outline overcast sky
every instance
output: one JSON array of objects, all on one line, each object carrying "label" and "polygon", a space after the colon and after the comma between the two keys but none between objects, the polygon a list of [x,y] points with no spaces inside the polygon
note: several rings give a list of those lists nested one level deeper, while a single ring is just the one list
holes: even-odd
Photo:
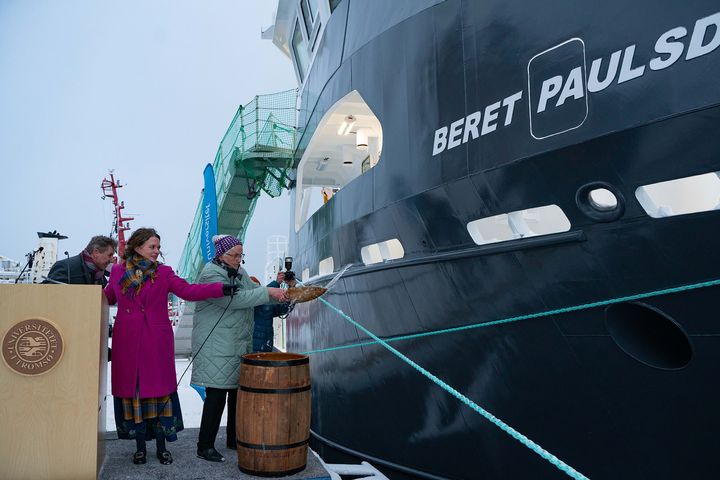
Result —
[{"label": "overcast sky", "polygon": [[[111,201],[101,199],[100,183],[110,168],[125,186],[120,192],[128,213],[136,218],[130,227],[153,226],[160,232],[166,263],[176,268],[201,192],[203,167],[214,159],[219,143],[239,105],[249,102],[254,96],[296,87],[291,62],[268,40],[261,40],[260,31],[271,24],[275,0],[225,0],[191,1],[167,0],[107,2],[92,0],[0,0],[0,186],[3,198],[0,204],[0,254],[24,262],[24,254],[38,246],[37,231],[57,230],[70,238],[60,242],[59,250],[77,254],[92,235],[110,233],[113,218]],[[273,234],[287,235],[289,228],[288,196],[277,199],[261,198],[246,239],[247,271],[260,277],[264,268],[266,237]]]}]

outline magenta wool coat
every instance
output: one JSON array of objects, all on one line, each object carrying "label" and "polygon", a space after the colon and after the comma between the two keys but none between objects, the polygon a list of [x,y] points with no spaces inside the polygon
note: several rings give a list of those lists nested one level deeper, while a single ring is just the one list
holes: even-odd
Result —
[{"label": "magenta wool coat", "polygon": [[172,293],[179,297],[189,301],[199,301],[223,296],[222,283],[202,284],[190,284],[176,275],[170,266],[158,265],[154,282],[146,281],[139,294],[131,298],[128,294],[122,294],[119,283],[125,272],[125,263],[113,265],[109,280],[104,292],[111,305],[118,304],[117,316],[113,327],[111,372],[112,394],[117,397],[130,398],[135,396],[137,384],[140,389],[140,398],[162,397],[176,391],[176,379],[173,330],[168,315],[168,294]]}]

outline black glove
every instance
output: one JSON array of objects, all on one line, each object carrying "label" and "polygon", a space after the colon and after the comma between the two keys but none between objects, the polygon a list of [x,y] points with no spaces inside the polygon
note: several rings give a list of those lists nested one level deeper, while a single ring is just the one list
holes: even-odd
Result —
[{"label": "black glove", "polygon": [[237,285],[225,284],[223,286],[223,294],[226,296],[231,296],[238,292],[239,287]]}]

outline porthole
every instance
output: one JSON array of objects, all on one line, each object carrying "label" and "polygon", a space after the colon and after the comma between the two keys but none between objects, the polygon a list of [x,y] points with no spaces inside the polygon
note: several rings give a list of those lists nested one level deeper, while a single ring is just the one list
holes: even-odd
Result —
[{"label": "porthole", "polygon": [[612,211],[618,206],[617,198],[610,190],[603,188],[599,188],[590,191],[588,200],[592,207],[599,211]]},{"label": "porthole", "polygon": [[642,303],[622,303],[608,306],[605,311],[605,319],[606,327],[613,340],[619,348],[631,357],[644,364],[654,368],[666,370],[675,370],[683,368],[691,362],[693,352],[690,338],[676,321],[658,309],[654,308]]},{"label": "porthole", "polygon": [[618,189],[606,182],[592,182],[579,188],[576,194],[576,204],[581,212],[586,216],[595,221],[600,222],[609,222],[617,220],[624,214],[625,204],[624,198]]}]

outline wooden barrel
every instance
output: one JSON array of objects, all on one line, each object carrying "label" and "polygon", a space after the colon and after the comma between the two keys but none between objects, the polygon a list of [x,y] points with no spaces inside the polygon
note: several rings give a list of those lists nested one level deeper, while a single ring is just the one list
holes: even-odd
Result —
[{"label": "wooden barrel", "polygon": [[311,391],[308,356],[293,353],[270,352],[247,354],[241,357],[241,362],[236,414],[236,423],[238,466],[242,472],[257,476],[286,476],[302,471],[306,466],[309,437],[310,407]]}]

